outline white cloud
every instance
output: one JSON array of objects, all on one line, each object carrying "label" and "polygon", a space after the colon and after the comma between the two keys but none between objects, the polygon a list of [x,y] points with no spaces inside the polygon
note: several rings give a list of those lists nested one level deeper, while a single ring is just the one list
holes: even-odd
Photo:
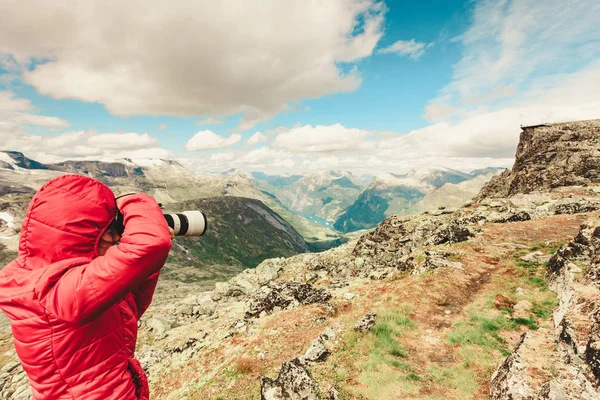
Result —
[{"label": "white cloud", "polygon": [[223,120],[218,118],[208,117],[197,121],[196,120],[196,125],[200,126],[209,125],[218,125],[223,123]]},{"label": "white cloud", "polygon": [[157,140],[146,134],[128,133],[124,134],[102,133],[95,131],[75,131],[58,134],[54,136],[48,135],[39,135],[27,133],[25,128],[32,125],[48,128],[52,130],[67,127],[69,123],[57,117],[34,114],[35,110],[27,99],[14,98],[12,92],[0,92],[0,150],[9,150],[22,152],[27,156],[38,161],[50,163],[63,161],[67,159],[80,160],[88,159],[109,161],[119,158],[130,157],[136,153],[140,159],[144,155],[167,158],[172,158],[172,154],[168,151],[159,147]]},{"label": "white cloud", "polygon": [[[564,73],[578,71],[596,62],[600,57],[600,30],[597,22],[600,15],[600,3],[596,0],[582,0],[575,2],[566,2],[559,0],[540,1],[536,0],[486,0],[475,3],[472,26],[457,39],[463,47],[462,59],[454,66],[454,78],[426,108],[425,117],[432,119],[444,118],[453,114],[461,117],[483,106],[497,108],[515,106],[517,101],[529,101],[557,85],[558,78]],[[588,91],[597,93],[599,88],[589,87]]]},{"label": "white cloud", "polygon": [[430,43],[418,42],[413,39],[407,41],[403,40],[399,40],[387,47],[378,50],[377,53],[380,54],[396,54],[402,56],[406,56],[416,61],[422,56],[424,55],[427,49],[434,45],[433,41]]},{"label": "white cloud", "polygon": [[251,145],[255,145],[262,142],[266,141],[266,136],[259,132],[257,132],[249,138],[246,142],[246,144]]},{"label": "white cloud", "polygon": [[241,134],[234,134],[227,138],[226,139],[215,133],[207,130],[197,132],[192,138],[190,138],[186,144],[185,149],[189,151],[198,151],[213,150],[228,147],[238,143],[241,139]]},{"label": "white cloud", "polygon": [[132,149],[153,148],[158,147],[159,144],[156,138],[152,137],[148,133],[140,134],[131,132],[129,133],[105,133],[92,136],[87,139],[87,143],[92,147],[106,149],[118,149],[127,150]]},{"label": "white cloud", "polygon": [[279,133],[272,142],[274,147],[284,147],[295,153],[313,153],[336,152],[347,152],[360,150],[369,148],[373,144],[366,140],[368,137],[374,135],[374,132],[363,130],[346,128],[339,123],[329,126],[314,126],[308,125],[296,127],[286,132]]},{"label": "white cloud", "polygon": [[132,0],[111,6],[102,0],[79,1],[76,7],[67,7],[54,1],[32,0],[27,2],[11,1],[0,6],[0,53],[8,54],[22,65],[28,65],[31,60],[45,60],[23,75],[25,80],[44,95],[59,99],[75,99],[103,104],[112,113],[119,116],[142,115],[211,116],[216,118],[243,113],[240,129],[247,129],[257,122],[271,118],[291,103],[328,94],[355,90],[362,83],[356,68],[345,74],[338,63],[353,63],[371,55],[382,34],[385,6],[379,0],[332,0],[320,2],[266,0],[255,2],[197,0],[174,4],[168,1],[153,2],[150,8],[145,0]]},{"label": "white cloud", "polygon": [[12,92],[6,91],[0,91],[0,112],[11,112],[26,111],[31,109],[32,107],[29,100],[25,99],[21,99],[15,98]]},{"label": "white cloud", "polygon": [[31,125],[42,126],[50,128],[64,128],[69,126],[68,122],[57,117],[49,116],[38,115],[18,113],[14,113],[12,119],[15,123],[26,125]]},{"label": "white cloud", "polygon": [[226,152],[222,153],[216,153],[210,156],[210,160],[217,163],[222,162],[229,162],[234,160],[237,156],[235,152]]}]

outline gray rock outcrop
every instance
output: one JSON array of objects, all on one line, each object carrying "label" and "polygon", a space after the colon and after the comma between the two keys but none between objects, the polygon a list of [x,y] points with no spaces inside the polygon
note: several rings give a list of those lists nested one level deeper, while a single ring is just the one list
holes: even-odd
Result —
[{"label": "gray rock outcrop", "polygon": [[592,120],[523,127],[516,154],[516,161],[512,170],[506,170],[500,175],[494,178],[482,189],[477,197],[476,201],[491,197],[507,197],[520,193],[528,193],[538,190],[547,190],[563,186],[585,186],[600,183],[600,150],[598,146],[598,140],[600,136],[600,120]]}]

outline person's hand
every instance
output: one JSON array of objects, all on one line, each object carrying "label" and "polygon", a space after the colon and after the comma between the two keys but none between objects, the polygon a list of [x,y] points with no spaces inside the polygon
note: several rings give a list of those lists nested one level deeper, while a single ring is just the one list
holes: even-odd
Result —
[{"label": "person's hand", "polygon": [[169,230],[171,242],[175,237],[175,234],[173,229],[171,227],[168,228]]}]

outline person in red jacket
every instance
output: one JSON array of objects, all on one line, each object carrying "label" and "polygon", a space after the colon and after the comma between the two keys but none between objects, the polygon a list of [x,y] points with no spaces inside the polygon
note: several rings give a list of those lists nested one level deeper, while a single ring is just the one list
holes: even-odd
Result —
[{"label": "person in red jacket", "polygon": [[[115,199],[113,192],[98,180],[78,175],[66,175],[51,180],[39,190],[30,203],[21,229],[18,257],[0,271],[0,307],[10,319],[16,351],[27,374],[35,400],[85,399],[119,400],[150,399],[146,376],[134,354],[137,337],[137,322],[151,302],[160,271],[167,258],[173,236],[156,201],[147,194],[135,194]],[[122,214],[124,229],[122,236],[113,230],[117,206]]]}]

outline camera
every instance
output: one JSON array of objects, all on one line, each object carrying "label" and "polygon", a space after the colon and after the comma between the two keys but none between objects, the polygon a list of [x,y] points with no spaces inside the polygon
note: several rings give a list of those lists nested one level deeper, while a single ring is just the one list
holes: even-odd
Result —
[{"label": "camera", "polygon": [[185,211],[181,213],[164,214],[167,223],[173,230],[176,236],[201,236],[206,232],[207,226],[207,218],[201,211]]}]

